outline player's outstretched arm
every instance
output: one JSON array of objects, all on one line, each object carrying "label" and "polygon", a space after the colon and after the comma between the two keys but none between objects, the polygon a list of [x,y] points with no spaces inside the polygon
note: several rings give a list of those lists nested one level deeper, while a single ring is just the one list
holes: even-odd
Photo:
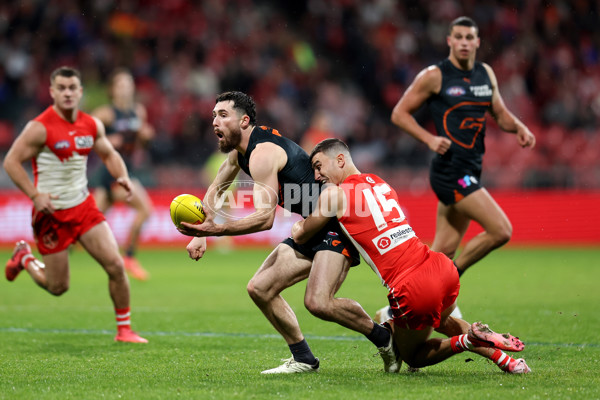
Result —
[{"label": "player's outstretched arm", "polygon": [[532,148],[535,146],[536,140],[532,132],[507,108],[499,91],[498,86],[497,79],[490,65],[484,64],[492,84],[492,88],[493,92],[492,97],[492,103],[490,108],[490,112],[497,122],[499,126],[503,131],[516,134],[518,143],[522,147],[528,147]]},{"label": "player's outstretched arm", "polygon": [[[222,224],[217,224],[212,220],[205,220],[203,224],[195,225],[182,222],[179,231],[185,235],[198,237],[217,236],[237,236],[271,229],[274,222],[275,214],[278,201],[278,189],[279,185],[277,175],[287,161],[287,155],[282,148],[272,143],[260,143],[250,156],[249,169],[254,181],[253,196],[255,211],[251,214],[238,220],[228,221]],[[209,199],[205,196],[207,206],[217,202],[213,199]],[[209,189],[213,187],[214,183]]]},{"label": "player's outstretched arm", "polygon": [[344,210],[344,191],[339,187],[333,185],[323,190],[319,197],[314,211],[306,219],[296,222],[292,228],[292,237],[296,243],[302,244],[306,242],[326,225],[331,218],[342,217]]},{"label": "player's outstretched arm", "polygon": [[430,66],[419,73],[393,109],[391,116],[391,121],[400,128],[418,140],[424,143],[433,151],[440,154],[444,154],[449,148],[451,143],[449,139],[432,134],[423,128],[415,119],[413,115],[427,100],[430,97],[440,91],[442,81],[441,72],[439,68],[435,66]]}]

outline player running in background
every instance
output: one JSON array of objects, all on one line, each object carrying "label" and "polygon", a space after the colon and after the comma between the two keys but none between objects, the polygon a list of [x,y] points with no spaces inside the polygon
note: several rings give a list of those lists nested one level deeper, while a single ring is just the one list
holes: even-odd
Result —
[{"label": "player running in background", "polygon": [[[204,223],[197,225],[182,223],[186,228],[179,230],[184,234],[196,237],[186,246],[191,259],[199,260],[206,251],[206,236],[241,235],[271,229],[278,204],[295,213],[307,216],[321,188],[315,182],[307,153],[296,143],[281,136],[276,129],[256,125],[255,103],[251,97],[241,92],[226,92],[217,97],[213,113],[213,129],[219,140],[219,149],[229,155],[221,166],[203,201],[207,217]],[[250,296],[276,330],[283,336],[293,356],[280,366],[261,372],[267,374],[314,372],[319,369],[319,361],[313,354],[303,335],[293,310],[280,294],[285,289],[308,278],[305,296],[305,305],[311,313],[322,319],[334,322],[363,334],[377,347],[383,359],[385,372],[398,372],[399,368],[390,331],[372,320],[355,300],[334,297],[351,266],[359,263],[358,253],[340,231],[336,221],[326,226],[307,244],[297,246],[291,238],[283,240],[267,258],[247,285]],[[253,203],[256,211],[243,218],[218,224],[214,220],[217,202],[241,169],[253,178]]]},{"label": "player running in background", "polygon": [[[23,241],[18,242],[12,257],[6,264],[5,273],[8,280],[12,282],[24,268],[36,283],[53,295],[60,296],[69,289],[69,246],[78,240],[85,249],[106,271],[109,281],[109,292],[115,308],[117,325],[116,341],[142,343],[148,342],[131,330],[130,313],[130,287],[113,233],[88,190],[86,173],[88,154],[93,150],[97,153],[112,175],[127,193],[131,193],[132,187],[126,167],[121,157],[106,138],[104,127],[100,121],[79,110],[79,103],[83,94],[79,70],[67,67],[61,67],[52,72],[50,80],[50,94],[55,103],[33,120],[28,123],[12,145],[4,161],[4,168],[17,187],[33,201],[32,222],[34,237],[43,261],[34,257],[28,244]],[[32,159],[35,183],[31,181],[22,163]]]},{"label": "player running in background", "polygon": [[[135,97],[135,85],[133,77],[128,70],[121,68],[114,70],[109,79],[109,95],[111,103],[93,110],[92,115],[98,118],[104,124],[107,137],[115,149],[119,151],[124,160],[129,171],[134,176],[140,152],[154,137],[154,130],[147,120],[147,111],[143,104],[136,102]],[[131,277],[140,280],[147,280],[149,275],[135,257],[138,241],[143,224],[151,215],[153,208],[151,199],[138,179],[132,176],[132,183],[134,187],[133,195],[130,201],[125,201],[127,194],[120,185],[115,184],[113,177],[102,164],[98,171],[99,184],[94,191],[94,197],[100,210],[104,213],[116,202],[123,202],[135,210],[135,217],[130,227],[124,258],[125,268]]]},{"label": "player running in background", "polygon": [[[507,109],[500,94],[496,77],[491,67],[475,60],[480,41],[477,25],[470,17],[459,17],[450,24],[447,41],[450,51],[447,59],[420,72],[395,106],[391,116],[392,122],[437,153],[432,161],[430,171],[430,184],[438,199],[435,236],[431,249],[445,254],[453,260],[460,274],[492,251],[508,242],[512,234],[512,226],[504,212],[480,182],[487,111],[493,116],[501,129],[515,135],[520,146],[534,148],[536,138],[525,125]],[[432,134],[419,125],[412,115],[425,103],[429,106],[438,136]],[[472,220],[478,223],[484,231],[468,241],[459,255],[454,259],[457,250]],[[387,307],[377,312],[385,318]]]},{"label": "player running in background", "polygon": [[297,222],[292,229],[293,239],[300,244],[309,240],[333,219],[337,219],[342,229],[351,239],[363,257],[389,290],[388,299],[392,312],[394,339],[401,358],[412,367],[422,367],[438,363],[457,353],[467,350],[486,355],[480,350],[494,348],[489,356],[502,370],[512,373],[526,373],[531,372],[524,359],[513,359],[501,350],[520,351],[525,347],[520,340],[508,334],[497,334],[481,323],[474,323],[466,334],[461,334],[446,339],[430,338],[432,332],[448,319],[455,306],[455,300],[459,292],[459,276],[451,260],[443,254],[431,250],[417,238],[399,205],[397,193],[384,181],[374,174],[361,174],[353,163],[347,146],[339,139],[327,139],[316,146],[310,156],[316,179],[325,184],[331,184],[323,190],[313,213],[304,220]]},{"label": "player running in background", "polygon": [[[507,109],[499,92],[496,76],[489,65],[474,60],[480,43],[478,28],[473,20],[467,17],[459,17],[450,24],[447,42],[450,49],[449,57],[435,66],[431,66],[420,72],[394,108],[391,118],[393,123],[426,145],[437,154],[432,161],[430,176],[431,185],[439,200],[436,225],[436,235],[431,248],[453,258],[471,220],[481,225],[484,231],[469,241],[454,261],[460,274],[493,250],[508,242],[513,231],[510,222],[500,207],[480,182],[486,122],[485,113],[489,112],[495,119],[502,130],[515,134],[519,146],[534,148],[536,138],[525,125]],[[436,128],[437,136],[427,131],[418,124],[412,115],[424,103],[428,103]]]}]

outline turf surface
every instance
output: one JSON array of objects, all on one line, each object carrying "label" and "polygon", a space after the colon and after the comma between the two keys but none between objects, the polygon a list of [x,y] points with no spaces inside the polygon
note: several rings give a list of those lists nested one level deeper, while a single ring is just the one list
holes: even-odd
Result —
[{"label": "turf surface", "polygon": [[[37,288],[25,273],[12,283],[0,281],[0,399],[278,399],[365,399],[378,397],[412,399],[445,398],[600,399],[599,373],[600,367],[600,289],[600,248],[506,248],[496,251],[463,276],[459,305],[467,321],[482,320],[498,331],[510,331],[527,343],[523,355],[534,372],[525,376],[509,376],[473,353],[464,353],[416,373],[385,374],[375,348],[360,335],[311,316],[303,307],[304,282],[283,293],[295,310],[308,341],[321,363],[320,374],[285,376],[261,376],[259,371],[279,365],[280,359],[289,357],[288,349],[245,292],[247,282],[268,252],[260,250],[238,250],[227,254],[214,251],[197,263],[189,260],[184,250],[144,250],[138,257],[151,273],[149,282],[132,281],[132,315],[134,328],[151,341],[146,345],[114,344],[114,317],[104,273],[86,253],[76,249],[71,256],[71,289],[61,297],[54,297]],[[351,271],[339,294],[357,299],[371,315],[386,302],[386,291],[365,263]],[[9,251],[2,251],[0,259],[7,259]]]}]

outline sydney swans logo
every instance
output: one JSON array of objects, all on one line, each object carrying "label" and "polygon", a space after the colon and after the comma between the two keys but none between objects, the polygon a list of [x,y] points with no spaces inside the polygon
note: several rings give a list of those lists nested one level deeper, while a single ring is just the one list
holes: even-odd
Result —
[{"label": "sydney swans logo", "polygon": [[213,214],[224,218],[227,220],[234,220],[246,217],[245,213],[249,210],[254,209],[257,218],[262,215],[271,213],[277,206],[278,202],[278,194],[274,189],[264,184],[250,180],[238,180],[240,181],[226,182],[214,188],[210,188],[205,197],[205,202],[204,206]]}]

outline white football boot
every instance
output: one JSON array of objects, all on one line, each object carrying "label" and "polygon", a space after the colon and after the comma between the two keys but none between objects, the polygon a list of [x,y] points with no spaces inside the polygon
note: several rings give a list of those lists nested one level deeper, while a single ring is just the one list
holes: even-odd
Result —
[{"label": "white football boot", "polygon": [[390,340],[387,346],[383,347],[378,347],[379,354],[384,362],[384,371],[390,373],[398,373],[400,370],[402,364],[402,360],[399,356],[395,347],[393,339],[393,333],[391,327],[387,321],[381,325],[390,332]]},{"label": "white football boot", "polygon": [[319,368],[319,359],[317,358],[316,364],[312,365],[296,361],[292,356],[291,358],[287,359],[281,359],[285,362],[278,367],[262,371],[261,374],[284,374],[314,372],[318,372]]}]

